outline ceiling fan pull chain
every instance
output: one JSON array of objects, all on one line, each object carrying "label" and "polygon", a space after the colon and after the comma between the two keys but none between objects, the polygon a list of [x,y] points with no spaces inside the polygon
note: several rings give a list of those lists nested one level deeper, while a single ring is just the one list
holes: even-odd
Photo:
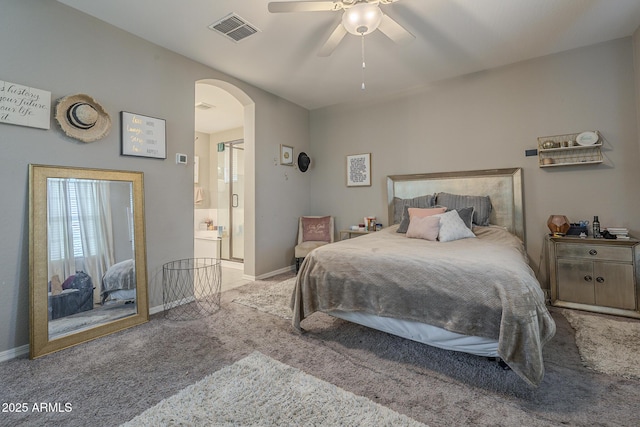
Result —
[{"label": "ceiling fan pull chain", "polygon": [[365,67],[366,69],[365,60],[365,48],[364,50],[365,40],[364,34],[363,32],[361,36],[362,40],[361,45],[362,66],[362,81],[361,90],[365,90],[365,81],[364,83],[365,77]]}]

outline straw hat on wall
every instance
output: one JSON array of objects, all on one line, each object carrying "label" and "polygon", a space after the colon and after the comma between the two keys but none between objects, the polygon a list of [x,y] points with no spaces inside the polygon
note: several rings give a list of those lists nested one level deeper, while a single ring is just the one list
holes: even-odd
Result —
[{"label": "straw hat on wall", "polygon": [[101,139],[107,135],[111,128],[111,120],[109,115],[97,101],[88,95],[84,94],[68,95],[60,99],[56,107],[55,117],[64,132],[70,137],[85,142],[91,142]]}]

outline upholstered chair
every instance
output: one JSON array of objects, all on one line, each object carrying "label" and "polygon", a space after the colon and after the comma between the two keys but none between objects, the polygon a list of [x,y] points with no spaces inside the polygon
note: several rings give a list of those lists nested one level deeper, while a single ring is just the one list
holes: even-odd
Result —
[{"label": "upholstered chair", "polygon": [[302,261],[311,251],[318,247],[334,242],[334,218],[331,216],[304,216],[299,218],[298,235],[297,244],[295,248],[296,272],[298,272]]}]

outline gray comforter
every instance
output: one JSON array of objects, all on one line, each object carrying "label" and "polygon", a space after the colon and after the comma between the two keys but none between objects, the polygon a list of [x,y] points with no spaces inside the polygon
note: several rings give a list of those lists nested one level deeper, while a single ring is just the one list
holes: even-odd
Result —
[{"label": "gray comforter", "polygon": [[133,259],[129,259],[115,264],[110,267],[104,275],[102,281],[102,290],[103,302],[107,295],[111,292],[119,290],[128,290],[135,289],[136,287],[135,264]]},{"label": "gray comforter", "polygon": [[516,237],[499,227],[475,227],[474,231],[478,237],[443,243],[408,238],[403,234],[395,232],[397,225],[378,232],[330,244],[314,250],[305,258],[298,275],[292,301],[294,327],[301,331],[301,320],[317,311],[329,312],[335,310],[363,312],[380,316],[418,321],[458,333],[495,339],[499,342],[498,354],[519,376],[532,385],[538,385],[544,376],[542,348],[555,334],[555,324],[544,303],[544,295],[528,263],[522,242]]}]

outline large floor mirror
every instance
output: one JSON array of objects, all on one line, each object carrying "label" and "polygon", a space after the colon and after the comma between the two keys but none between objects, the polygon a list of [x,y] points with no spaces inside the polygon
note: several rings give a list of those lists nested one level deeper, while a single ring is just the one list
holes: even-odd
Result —
[{"label": "large floor mirror", "polygon": [[29,235],[30,296],[30,358],[34,358],[146,322],[149,318],[147,286],[143,190],[143,172],[120,171],[39,165],[29,165],[30,216]]}]

